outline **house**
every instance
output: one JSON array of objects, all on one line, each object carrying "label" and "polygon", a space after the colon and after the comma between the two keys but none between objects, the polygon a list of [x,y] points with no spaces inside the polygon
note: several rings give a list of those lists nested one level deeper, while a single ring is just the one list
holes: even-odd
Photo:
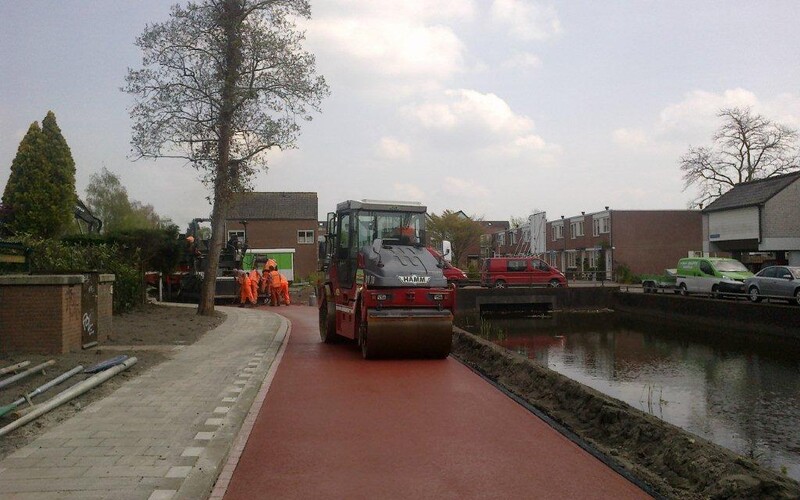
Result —
[{"label": "house", "polygon": [[226,241],[233,237],[237,237],[248,245],[248,250],[243,259],[243,268],[248,269],[257,267],[269,257],[276,260],[280,271],[291,281],[299,281],[304,280],[317,270],[318,247],[317,242],[318,220],[318,198],[316,192],[250,192],[238,194],[234,199],[225,222]]},{"label": "house", "polygon": [[702,210],[703,224],[703,251],[709,253],[728,252],[756,271],[763,263],[776,263],[800,266],[800,171],[787,174],[738,184]]},{"label": "house", "polygon": [[690,251],[698,251],[702,246],[702,214],[696,210],[612,210],[607,207],[602,211],[560,218],[546,223],[546,242],[544,258],[548,263],[573,275],[597,273],[606,279],[614,279],[622,268],[633,274],[650,274],[663,273],[664,269],[675,267],[679,259],[687,256]]}]

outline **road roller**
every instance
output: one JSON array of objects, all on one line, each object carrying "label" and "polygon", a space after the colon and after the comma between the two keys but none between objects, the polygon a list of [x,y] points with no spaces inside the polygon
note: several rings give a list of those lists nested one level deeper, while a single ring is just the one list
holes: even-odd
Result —
[{"label": "road roller", "polygon": [[446,358],[451,351],[453,316],[456,288],[448,284],[443,272],[444,262],[426,249],[426,207],[420,203],[373,200],[349,200],[338,204],[335,212],[328,213],[325,239],[320,244],[320,264],[325,276],[317,291],[321,340],[329,344],[348,338],[357,342],[364,358]]}]

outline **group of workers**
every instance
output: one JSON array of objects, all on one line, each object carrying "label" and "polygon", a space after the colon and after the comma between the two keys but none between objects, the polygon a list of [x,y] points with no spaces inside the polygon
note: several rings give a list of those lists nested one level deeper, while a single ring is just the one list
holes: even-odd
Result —
[{"label": "group of workers", "polygon": [[291,302],[289,294],[288,281],[285,276],[278,271],[276,262],[272,259],[268,259],[264,266],[261,275],[256,268],[249,272],[239,269],[237,280],[239,287],[240,307],[245,307],[248,303],[255,305],[258,303],[259,293],[263,296],[263,303],[278,306],[282,302],[286,305],[290,305]]}]

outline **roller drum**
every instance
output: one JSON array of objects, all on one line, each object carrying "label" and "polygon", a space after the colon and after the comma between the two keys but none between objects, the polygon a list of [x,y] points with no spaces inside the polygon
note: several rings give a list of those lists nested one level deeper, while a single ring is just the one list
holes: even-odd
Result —
[{"label": "roller drum", "polygon": [[362,352],[365,358],[445,358],[451,352],[453,317],[452,313],[446,310],[410,309],[370,309],[367,314],[366,331],[362,331]]}]

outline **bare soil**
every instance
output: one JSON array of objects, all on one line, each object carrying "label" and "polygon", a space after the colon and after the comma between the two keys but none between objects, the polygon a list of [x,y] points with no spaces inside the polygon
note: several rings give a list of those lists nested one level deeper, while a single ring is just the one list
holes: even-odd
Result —
[{"label": "bare soil", "polygon": [[800,498],[800,483],[764,468],[752,461],[592,389],[483,339],[456,328],[452,354],[525,401],[577,435],[582,440],[650,486],[657,493],[667,498]]},{"label": "bare soil", "polygon": [[[86,393],[0,438],[0,460],[17,449],[24,446],[49,429],[79,412],[90,403],[111,393],[123,383],[140,375],[150,368],[170,358],[183,346],[191,344],[224,321],[225,315],[219,312],[210,317],[197,315],[195,307],[178,307],[149,304],[133,312],[113,317],[112,333],[108,341],[94,348],[53,356],[19,353],[0,353],[0,369],[26,360],[31,363],[26,369],[52,359],[56,364],[46,369],[46,374],[35,374],[0,390],[0,406],[8,404],[61,374],[79,365],[86,368],[99,362],[123,354],[137,358],[136,364]],[[43,402],[65,389],[87,378],[90,374],[78,374],[45,393],[34,398],[34,404]],[[13,412],[0,418],[0,428],[14,420]]]}]

